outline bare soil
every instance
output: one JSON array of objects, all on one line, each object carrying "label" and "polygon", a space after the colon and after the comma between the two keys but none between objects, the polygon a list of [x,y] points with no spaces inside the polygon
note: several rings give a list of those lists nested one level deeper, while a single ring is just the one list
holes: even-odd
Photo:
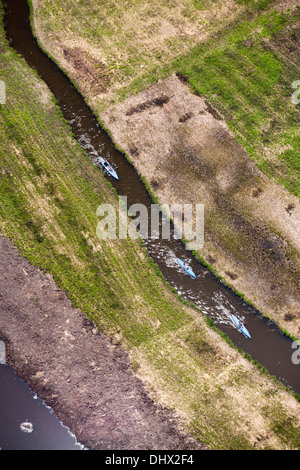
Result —
[{"label": "bare soil", "polygon": [[229,130],[222,116],[203,98],[192,93],[182,79],[174,75],[110,108],[101,115],[102,122],[109,131],[114,142],[128,154],[139,173],[147,179],[161,204],[204,204],[205,220],[205,242],[199,253],[226,281],[242,293],[264,313],[293,335],[299,337],[300,299],[299,279],[300,265],[300,201],[282,187],[269,179],[260,171]]},{"label": "bare soil", "polygon": [[79,442],[91,449],[135,449],[139,450],[146,449],[205,449],[203,445],[189,436],[180,421],[180,417],[152,401],[142,383],[133,373],[128,355],[122,348],[116,346],[90,322],[80,310],[73,308],[65,293],[57,287],[52,277],[29,264],[9,240],[0,235],[0,338],[6,341],[8,353],[7,362],[55,412],[60,419],[76,436]]}]

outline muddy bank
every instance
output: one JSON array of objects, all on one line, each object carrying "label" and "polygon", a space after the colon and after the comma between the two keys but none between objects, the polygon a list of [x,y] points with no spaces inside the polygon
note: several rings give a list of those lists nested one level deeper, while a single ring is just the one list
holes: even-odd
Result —
[{"label": "muddy bank", "polygon": [[161,203],[172,204],[203,203],[205,212],[205,243],[199,253],[224,279],[251,300],[259,309],[292,334],[299,337],[300,300],[299,277],[300,204],[298,199],[270,180],[261,172],[234,138],[222,117],[206,100],[191,93],[183,80],[174,75],[102,113],[101,118],[116,144],[126,151],[140,174],[146,177],[153,191]]},{"label": "muddy bank", "polygon": [[98,331],[94,326],[78,309],[74,309],[63,291],[57,287],[51,276],[30,265],[20,254],[9,240],[0,235],[0,338],[6,341],[8,353],[7,361],[17,372],[46,403],[52,407],[59,418],[76,436],[79,442],[91,449],[153,449],[204,449],[203,445],[189,437],[185,432],[178,416],[158,405],[149,397],[141,381],[133,374],[128,354]]}]

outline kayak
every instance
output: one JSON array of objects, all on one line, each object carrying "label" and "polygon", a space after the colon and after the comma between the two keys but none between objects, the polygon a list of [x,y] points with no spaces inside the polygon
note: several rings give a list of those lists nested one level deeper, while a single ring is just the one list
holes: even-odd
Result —
[{"label": "kayak", "polygon": [[196,276],[192,269],[187,265],[185,265],[185,264],[181,259],[177,258],[177,260],[179,264],[188,274],[194,278],[196,278]]},{"label": "kayak", "polygon": [[109,162],[102,157],[99,158],[102,165],[108,173],[116,179],[118,180],[119,178],[116,172],[112,166],[111,166]]},{"label": "kayak", "polygon": [[246,327],[243,324],[241,327],[240,322],[238,319],[235,315],[231,314],[231,317],[234,323],[237,327],[244,335],[250,339],[252,339],[250,334]]}]

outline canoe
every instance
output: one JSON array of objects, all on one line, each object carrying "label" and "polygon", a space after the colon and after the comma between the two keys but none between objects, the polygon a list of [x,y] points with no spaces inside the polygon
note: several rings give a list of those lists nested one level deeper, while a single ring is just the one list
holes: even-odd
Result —
[{"label": "canoe", "polygon": [[186,265],[185,264],[181,259],[177,258],[177,260],[179,264],[191,277],[196,278],[196,276],[192,269],[190,269],[192,268]]},{"label": "canoe", "polygon": [[244,335],[250,339],[252,339],[250,334],[246,327],[244,326],[245,325],[241,326],[239,320],[235,315],[231,314],[231,317],[235,325]]},{"label": "canoe", "polygon": [[119,180],[119,178],[116,172],[112,166],[111,166],[109,162],[102,157],[99,157],[100,161],[105,170],[113,177],[118,180]]}]

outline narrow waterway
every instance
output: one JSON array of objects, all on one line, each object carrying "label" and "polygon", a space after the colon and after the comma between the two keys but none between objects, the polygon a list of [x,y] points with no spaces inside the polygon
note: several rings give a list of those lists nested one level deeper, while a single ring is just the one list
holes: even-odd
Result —
[{"label": "narrow waterway", "polygon": [[[157,264],[166,280],[180,293],[183,298],[194,303],[213,320],[217,327],[228,335],[234,344],[250,355],[279,380],[296,392],[300,394],[300,365],[294,364],[292,358],[294,351],[291,340],[279,330],[276,325],[266,319],[258,312],[247,305],[211,273],[187,251],[182,242],[171,236],[170,240],[163,239],[145,240],[150,255]],[[99,156],[103,156],[116,166],[120,181],[108,177],[120,196],[127,196],[129,206],[135,203],[143,204],[150,209],[152,201],[136,171],[123,155],[115,149],[109,137],[100,127],[93,113],[65,74],[42,52],[33,36],[30,28],[29,9],[26,0],[4,0],[6,35],[11,46],[24,57],[28,64],[37,71],[56,97],[64,116],[69,122],[76,138],[94,163]],[[252,341],[246,338],[236,330],[230,317],[230,313],[246,318],[246,325],[252,336]],[[178,257],[189,262],[198,279],[193,279],[184,273],[178,265],[176,259]]]}]

